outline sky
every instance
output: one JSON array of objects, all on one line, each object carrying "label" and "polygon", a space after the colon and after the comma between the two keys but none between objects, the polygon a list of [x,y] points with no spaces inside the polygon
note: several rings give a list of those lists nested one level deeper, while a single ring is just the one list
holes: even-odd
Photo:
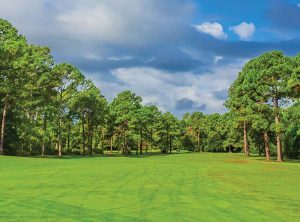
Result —
[{"label": "sky", "polygon": [[206,113],[225,113],[226,109],[223,104],[227,97],[227,91],[230,85],[244,65],[248,60],[265,52],[273,50],[280,50],[291,56],[296,55],[300,50],[300,0],[164,0],[8,0],[0,0],[0,17],[9,21],[33,44],[46,45],[50,47],[56,63],[68,62],[76,66],[101,89],[110,102],[119,92],[129,89],[143,98],[143,104],[155,104],[163,111],[169,111],[181,117],[186,112],[200,111]]}]

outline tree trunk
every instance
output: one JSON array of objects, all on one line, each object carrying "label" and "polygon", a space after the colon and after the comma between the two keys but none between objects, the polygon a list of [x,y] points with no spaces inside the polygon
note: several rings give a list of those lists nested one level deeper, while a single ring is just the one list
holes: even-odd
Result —
[{"label": "tree trunk", "polygon": [[113,146],[113,135],[110,140],[110,152],[112,156]]},{"label": "tree trunk", "polygon": [[55,141],[55,149],[58,150],[59,149],[58,146],[58,141]]},{"label": "tree trunk", "polygon": [[[276,137],[277,151],[277,160],[278,162],[282,162],[283,161],[282,150],[282,144],[281,139],[279,133],[276,133]],[[275,122],[277,126],[279,125],[280,121],[279,114],[276,114],[275,118]]]},{"label": "tree trunk", "polygon": [[59,138],[58,145],[58,156],[61,157],[62,155],[62,149],[61,145],[61,141]]},{"label": "tree trunk", "polygon": [[123,143],[122,154],[125,155],[126,139],[126,131],[124,131],[123,138],[124,136],[123,141]]},{"label": "tree trunk", "polygon": [[264,132],[263,136],[265,148],[265,152],[266,160],[269,161],[270,159],[270,152],[269,141],[269,137],[267,133],[268,132]]},{"label": "tree trunk", "polygon": [[85,133],[84,118],[84,114],[82,114],[82,142],[83,156],[85,156]]},{"label": "tree trunk", "polygon": [[89,135],[90,139],[88,140],[90,140],[89,151],[89,155],[92,156],[93,148],[93,130],[92,125],[89,130]]},{"label": "tree trunk", "polygon": [[[280,136],[280,133],[278,132],[276,132],[276,136],[277,152],[277,160],[278,162],[282,162],[283,161],[282,150],[282,144]],[[280,122],[280,118],[278,110],[279,106],[278,105],[278,101],[277,99],[273,99],[273,102],[275,110],[275,122],[276,128],[279,126]]]},{"label": "tree trunk", "polygon": [[41,156],[44,157],[45,147],[45,140],[43,137],[42,145],[42,149]]},{"label": "tree trunk", "polygon": [[140,143],[139,147],[140,151],[140,155],[142,155],[143,150],[143,146],[142,133],[142,129],[140,129]]},{"label": "tree trunk", "polygon": [[126,129],[124,132],[124,152],[123,152],[126,156],[128,153],[127,140],[127,138]]},{"label": "tree trunk", "polygon": [[2,117],[1,131],[0,135],[1,133],[0,140],[0,154],[2,155],[4,152],[4,140],[5,132],[6,120],[8,105],[8,100],[6,96],[4,103],[4,105]]},{"label": "tree trunk", "polygon": [[71,128],[71,124],[70,122],[68,126],[68,130],[67,143],[67,148],[69,151],[70,147],[70,134]]},{"label": "tree trunk", "polygon": [[200,148],[200,132],[198,132],[197,135],[197,146],[199,153],[201,149]]},{"label": "tree trunk", "polygon": [[171,136],[169,136],[169,152],[171,155],[172,151],[172,143]]},{"label": "tree trunk", "polygon": [[249,156],[249,150],[247,138],[247,130],[246,121],[242,122],[244,123],[243,128],[243,135],[244,133],[243,142],[244,154],[247,156]]},{"label": "tree trunk", "polygon": [[59,121],[59,125],[58,140],[58,155],[60,158],[62,154],[61,149],[61,130],[62,120],[62,116],[60,116]]},{"label": "tree trunk", "polygon": [[43,135],[42,148],[41,152],[41,156],[44,157],[45,151],[45,139],[47,131],[47,114],[45,111],[44,121],[43,132],[44,130]]}]

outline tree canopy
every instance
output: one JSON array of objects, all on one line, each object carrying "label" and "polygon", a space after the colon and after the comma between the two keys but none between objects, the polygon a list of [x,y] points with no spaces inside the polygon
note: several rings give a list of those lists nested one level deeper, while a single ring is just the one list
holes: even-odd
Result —
[{"label": "tree canopy", "polygon": [[230,87],[225,105],[229,111],[223,114],[207,114],[197,111],[185,114],[181,119],[169,112],[163,112],[155,105],[144,104],[142,98],[129,90],[122,91],[111,101],[107,101],[97,86],[83,75],[80,70],[71,64],[64,63],[56,64],[52,57],[49,47],[30,45],[7,20],[0,19],[0,112],[1,116],[0,149],[0,154],[25,156],[34,155],[56,155],[75,154],[87,155],[102,154],[106,151],[129,155],[135,153],[141,155],[156,150],[166,154],[170,154],[184,149],[190,152],[238,152],[243,151],[246,156],[256,153],[260,155],[265,154],[267,161],[276,156],[278,161],[282,161],[284,157],[289,158],[300,158],[300,111],[299,107],[300,87],[300,54],[295,56],[287,56],[279,51],[267,52],[247,62]]}]

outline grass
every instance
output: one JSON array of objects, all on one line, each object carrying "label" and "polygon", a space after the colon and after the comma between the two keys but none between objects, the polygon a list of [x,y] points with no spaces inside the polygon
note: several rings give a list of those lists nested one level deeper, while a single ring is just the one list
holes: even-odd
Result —
[{"label": "grass", "polygon": [[300,211],[300,162],[280,163],[272,162],[268,163],[256,158],[246,159],[239,154],[227,154],[195,153],[164,156],[153,156],[141,158],[118,157],[112,158],[67,158],[63,159],[47,158],[42,159],[36,158],[0,157],[0,221],[146,221],[245,221],[299,221]]}]

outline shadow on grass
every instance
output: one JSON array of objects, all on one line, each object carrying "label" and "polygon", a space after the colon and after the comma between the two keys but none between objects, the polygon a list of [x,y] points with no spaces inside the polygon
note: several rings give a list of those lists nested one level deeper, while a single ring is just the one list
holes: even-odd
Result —
[{"label": "shadow on grass", "polygon": [[[270,161],[267,161],[264,156],[254,155],[256,154],[252,155],[251,154],[250,159],[251,159],[259,161],[269,163],[267,162],[274,163],[280,163],[282,162],[278,162],[277,160],[277,157],[274,156],[270,158]],[[282,163],[300,163],[300,160],[298,159],[284,159]]]},{"label": "shadow on grass", "polygon": [[85,159],[104,158],[146,158],[154,156],[168,156],[177,155],[192,154],[188,152],[175,153],[177,152],[175,152],[170,154],[166,154],[158,152],[149,152],[141,155],[139,154],[129,154],[127,155],[115,153],[111,154],[110,153],[102,154],[86,155],[85,156],[81,155],[64,155],[60,157],[56,155],[46,155],[42,157],[43,156],[31,156],[27,158],[49,159],[60,159],[64,160],[73,159]]}]

